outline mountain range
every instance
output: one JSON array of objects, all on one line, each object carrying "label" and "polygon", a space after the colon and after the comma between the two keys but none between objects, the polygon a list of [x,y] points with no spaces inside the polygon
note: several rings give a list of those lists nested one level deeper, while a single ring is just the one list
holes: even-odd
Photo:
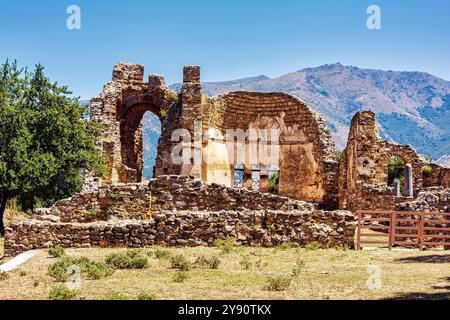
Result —
[{"label": "mountain range", "polygon": [[[406,72],[365,69],[335,63],[313,68],[304,69],[274,78],[270,78],[264,75],[224,82],[202,83],[203,91],[210,96],[222,94],[232,91],[282,92],[297,96],[306,103],[314,110],[324,115],[333,134],[337,148],[341,150],[346,146],[349,127],[352,117],[358,110],[373,110],[377,115],[377,120],[380,127],[380,135],[385,139],[391,140],[401,144],[408,144],[416,148],[419,153],[431,157],[436,160],[450,153],[450,82],[422,72]],[[178,91],[182,85],[175,84],[170,87]]]},{"label": "mountain range", "polygon": [[[284,92],[297,96],[314,110],[324,115],[331,131],[338,149],[343,150],[346,146],[349,127],[353,115],[359,110],[370,110],[376,113],[381,137],[398,143],[411,145],[421,154],[432,158],[437,162],[444,165],[450,165],[450,82],[423,72],[408,72],[365,69],[335,63],[312,68],[303,69],[274,78],[270,78],[263,75],[230,81],[202,83],[202,89],[209,97],[233,91]],[[161,129],[159,121],[156,117],[147,113],[144,118],[144,140],[145,176],[150,178],[156,152],[156,146]],[[178,83],[170,86],[174,91],[179,91],[182,85]]]}]

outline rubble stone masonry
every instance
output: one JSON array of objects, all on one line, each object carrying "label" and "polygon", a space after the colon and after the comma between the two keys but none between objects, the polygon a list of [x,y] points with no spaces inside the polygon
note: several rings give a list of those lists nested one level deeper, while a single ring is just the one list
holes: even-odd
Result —
[{"label": "rubble stone masonry", "polygon": [[195,178],[183,176],[163,176],[151,181],[148,185],[140,184],[112,185],[77,195],[69,199],[59,201],[50,209],[38,210],[32,219],[20,221],[6,229],[5,242],[5,255],[14,255],[27,250],[50,247],[58,245],[75,248],[97,246],[114,247],[118,246],[135,247],[157,245],[173,246],[190,245],[213,245],[215,239],[235,238],[238,245],[263,246],[274,246],[288,241],[302,245],[314,241],[331,246],[343,245],[353,247],[355,215],[346,211],[324,211],[316,209],[313,204],[282,197],[241,189],[234,189],[214,184],[208,185]]}]

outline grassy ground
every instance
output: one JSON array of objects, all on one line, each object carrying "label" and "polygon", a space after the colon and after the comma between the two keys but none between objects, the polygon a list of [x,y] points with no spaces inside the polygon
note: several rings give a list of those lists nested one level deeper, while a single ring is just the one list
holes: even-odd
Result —
[{"label": "grassy ground", "polygon": [[[179,248],[167,249],[172,256],[182,254],[192,262],[202,255],[208,258],[215,256],[219,258],[221,262],[218,269],[204,269],[192,268],[183,282],[173,282],[173,276],[176,271],[172,269],[169,259],[156,259],[154,252],[157,248],[145,249],[145,253],[149,253],[149,268],[141,270],[117,270],[111,275],[99,280],[83,280],[76,299],[92,299],[121,298],[136,299],[140,293],[154,294],[159,299],[384,299],[389,298],[414,299],[418,298],[435,299],[450,299],[450,254],[440,251],[426,252],[377,250],[361,251],[328,249],[312,250],[293,248],[284,249],[244,248],[235,249],[230,253],[224,253],[216,248]],[[50,257],[46,251],[39,251],[38,254],[4,280],[0,280],[0,299],[48,299],[49,291],[58,284],[48,275],[48,267],[57,260]],[[104,259],[109,253],[122,251],[126,249],[76,249],[66,250],[66,254],[75,257],[88,257],[99,261]],[[281,277],[292,280],[285,290],[273,291],[267,289],[268,282],[271,277]],[[378,288],[368,288],[367,283],[373,269],[373,265],[379,267],[381,284]]]}]

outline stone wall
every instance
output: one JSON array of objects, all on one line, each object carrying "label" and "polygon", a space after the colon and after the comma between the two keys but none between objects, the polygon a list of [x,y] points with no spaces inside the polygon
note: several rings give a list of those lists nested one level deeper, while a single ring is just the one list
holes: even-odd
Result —
[{"label": "stone wall", "polygon": [[421,160],[415,151],[409,146],[405,146],[382,140],[378,137],[378,129],[376,125],[375,116],[374,112],[358,112],[353,118],[348,140],[348,144],[341,157],[339,172],[339,208],[354,211],[362,209],[393,209],[397,199],[392,199],[393,193],[387,188],[388,176],[388,169],[389,159],[394,156],[399,157],[403,160],[406,166],[411,166],[412,176],[412,184],[414,190],[422,188],[422,169],[425,164]]},{"label": "stone wall", "polygon": [[441,212],[446,213],[450,212],[450,189],[444,189],[441,187],[434,188],[428,188],[423,190],[418,193],[417,197],[413,200],[401,202],[396,205],[395,209],[399,211],[410,211],[433,212]]},{"label": "stone wall", "polygon": [[353,248],[355,216],[349,212],[341,211],[330,212],[318,211],[307,212],[297,211],[246,210],[242,211],[193,212],[189,211],[172,212],[162,211],[149,220],[126,220],[85,223],[56,223],[47,221],[31,220],[24,220],[6,229],[5,242],[5,255],[12,256],[28,250],[52,247],[57,245],[68,248],[111,247],[143,247],[155,245],[168,246],[210,246],[214,244],[215,239],[236,238],[236,245],[272,247],[288,241],[300,245],[304,245],[313,241],[330,246],[346,246]]},{"label": "stone wall", "polygon": [[119,219],[131,219],[144,220],[149,219],[163,210],[178,211],[189,210],[193,211],[250,210],[304,210],[311,211],[315,209],[314,205],[306,202],[294,200],[284,197],[243,189],[232,188],[216,184],[204,184],[198,179],[187,176],[159,176],[148,183],[134,184],[116,184],[104,186],[97,189],[79,193],[70,198],[58,201],[48,210],[37,210],[37,214],[43,216],[51,216],[61,222],[87,222],[107,220],[112,218]]}]

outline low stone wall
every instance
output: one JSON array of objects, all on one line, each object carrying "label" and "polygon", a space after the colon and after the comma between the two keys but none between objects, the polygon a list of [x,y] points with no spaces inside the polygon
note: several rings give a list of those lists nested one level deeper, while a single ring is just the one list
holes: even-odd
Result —
[{"label": "low stone wall", "polygon": [[272,247],[288,241],[300,245],[315,241],[328,246],[340,246],[345,245],[353,249],[354,241],[355,214],[345,211],[334,211],[330,212],[318,210],[311,211],[273,211],[269,210],[253,211],[238,211],[198,212],[185,211],[173,212],[161,212],[157,214],[151,220],[131,220],[99,221],[88,223],[66,223],[37,220],[23,220],[6,229],[5,242],[5,255],[12,256],[28,250],[52,247],[57,245],[69,248],[110,247],[142,247],[155,245],[170,246],[210,246],[214,244],[215,239],[236,238],[236,245]]},{"label": "low stone wall", "polygon": [[119,184],[102,187],[98,189],[77,194],[71,198],[58,201],[51,209],[37,210],[36,214],[52,215],[58,218],[60,222],[82,222],[105,221],[111,218],[146,220],[162,211],[173,211],[188,210],[192,211],[251,210],[314,210],[316,206],[312,204],[283,197],[244,189],[231,188],[216,184],[203,184],[200,180],[187,176],[161,176],[145,184]]},{"label": "low stone wall", "polygon": [[407,201],[397,204],[395,209],[399,211],[410,211],[433,212],[441,212],[445,213],[450,212],[450,189],[444,189],[440,187],[435,188],[429,188],[425,190],[419,191],[417,198],[412,201]]}]

